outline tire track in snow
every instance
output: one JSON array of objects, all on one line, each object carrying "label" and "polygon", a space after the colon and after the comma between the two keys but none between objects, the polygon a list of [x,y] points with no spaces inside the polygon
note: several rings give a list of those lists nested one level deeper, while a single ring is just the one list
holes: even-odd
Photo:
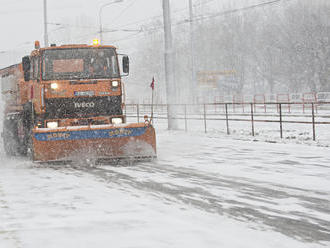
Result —
[{"label": "tire track in snow", "polygon": [[[279,200],[294,199],[301,203],[306,209],[310,209],[330,215],[330,201],[320,197],[303,195],[304,191],[302,189],[248,180],[244,178],[207,175],[199,171],[191,169],[174,167],[162,164],[143,163],[132,167],[125,167],[123,172],[122,168],[110,167],[88,168],[78,168],[85,172],[94,175],[108,183],[117,185],[127,190],[130,186],[132,191],[137,189],[151,194],[165,201],[176,201],[184,204],[183,207],[187,207],[192,206],[210,212],[228,216],[228,217],[242,221],[249,221],[259,223],[290,237],[307,242],[317,242],[330,241],[330,223],[329,221],[298,210],[292,211],[281,211],[279,205],[275,202]],[[220,194],[211,193],[209,189],[218,190],[221,192],[228,190],[238,193],[239,197],[232,199],[228,199]],[[150,174],[157,173],[157,177],[163,174],[163,181],[169,180],[166,183],[155,180],[150,180]],[[187,183],[187,185],[181,185],[175,184],[171,179],[175,178]],[[132,176],[135,172],[145,173],[147,180],[140,177]],[[309,191],[315,195],[320,195],[322,192]],[[293,193],[288,193],[291,191],[296,191]]]}]

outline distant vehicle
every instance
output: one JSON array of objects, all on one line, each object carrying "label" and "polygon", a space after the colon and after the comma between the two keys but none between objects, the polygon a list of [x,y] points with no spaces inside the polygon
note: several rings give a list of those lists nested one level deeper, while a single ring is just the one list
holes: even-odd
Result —
[{"label": "distant vehicle", "polygon": [[53,161],[70,161],[78,158],[111,159],[129,158],[134,159],[152,158],[156,157],[156,144],[155,131],[147,116],[145,123],[138,123],[126,124],[126,118],[123,114],[123,93],[121,77],[129,74],[129,59],[125,54],[122,58],[122,76],[120,72],[116,48],[112,46],[95,44],[91,45],[66,45],[41,48],[37,40],[30,56],[22,57],[22,63],[10,66],[0,70],[2,91],[5,101],[5,112],[3,130],[3,138],[5,151],[9,155],[26,154],[34,161],[46,162]]}]

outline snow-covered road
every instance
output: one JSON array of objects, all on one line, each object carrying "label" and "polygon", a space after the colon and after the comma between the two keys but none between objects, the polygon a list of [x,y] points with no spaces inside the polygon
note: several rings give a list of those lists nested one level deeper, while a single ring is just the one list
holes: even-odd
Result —
[{"label": "snow-covered road", "polygon": [[90,168],[83,166],[47,166],[35,165],[23,159],[11,160],[2,156],[0,168],[0,247],[181,247],[324,247],[330,247],[330,156],[328,148],[291,144],[280,144],[235,140],[230,137],[178,132],[158,131],[158,160],[151,162],[144,162],[128,166],[102,166]]}]

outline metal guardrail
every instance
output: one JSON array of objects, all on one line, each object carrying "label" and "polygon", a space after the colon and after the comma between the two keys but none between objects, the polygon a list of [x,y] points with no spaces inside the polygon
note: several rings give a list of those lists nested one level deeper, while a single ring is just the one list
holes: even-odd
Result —
[{"label": "metal guardrail", "polygon": [[[279,129],[280,137],[283,138],[283,123],[302,124],[307,124],[312,126],[313,141],[316,141],[316,125],[329,125],[330,121],[316,121],[316,118],[330,118],[330,102],[318,102],[306,104],[310,106],[310,114],[305,114],[305,108],[303,114],[299,113],[298,114],[292,113],[291,108],[293,106],[303,104],[300,102],[286,102],[276,103],[271,102],[267,103],[219,103],[197,104],[173,104],[169,105],[163,104],[129,104],[125,105],[125,112],[128,118],[137,118],[138,123],[145,114],[150,115],[152,106],[154,110],[153,119],[168,119],[168,108],[172,106],[177,108],[176,115],[169,118],[180,120],[184,120],[185,131],[188,131],[188,120],[198,120],[203,121],[205,134],[207,131],[207,125],[208,121],[225,121],[227,134],[230,135],[230,122],[251,122],[251,135],[255,137],[255,123],[259,122],[270,123],[279,123]],[[272,114],[257,113],[258,105],[266,106],[273,109]],[[232,105],[242,105],[244,104],[249,110],[248,114],[243,108],[244,113],[237,113],[237,109]],[[301,117],[310,120],[283,120],[283,117]],[[317,113],[317,109],[321,106],[326,106],[326,109],[324,113]],[[283,111],[283,106],[286,106],[287,112]],[[266,117],[262,119],[258,119],[255,117]],[[245,117],[245,119],[239,118],[236,117]],[[217,107],[222,107],[217,109]]]}]

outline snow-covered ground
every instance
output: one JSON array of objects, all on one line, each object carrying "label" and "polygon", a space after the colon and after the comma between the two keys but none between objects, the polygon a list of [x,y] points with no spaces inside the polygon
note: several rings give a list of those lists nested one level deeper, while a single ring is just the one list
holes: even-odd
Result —
[{"label": "snow-covered ground", "polygon": [[234,139],[221,133],[189,133],[159,129],[157,137],[158,149],[158,160],[151,162],[142,162],[134,165],[120,166],[102,166],[94,167],[61,165],[53,166],[35,165],[22,158],[10,159],[1,154],[0,173],[0,247],[25,247],[159,247],[275,247],[330,247],[330,157],[328,148],[301,144],[276,144],[259,141]]}]

